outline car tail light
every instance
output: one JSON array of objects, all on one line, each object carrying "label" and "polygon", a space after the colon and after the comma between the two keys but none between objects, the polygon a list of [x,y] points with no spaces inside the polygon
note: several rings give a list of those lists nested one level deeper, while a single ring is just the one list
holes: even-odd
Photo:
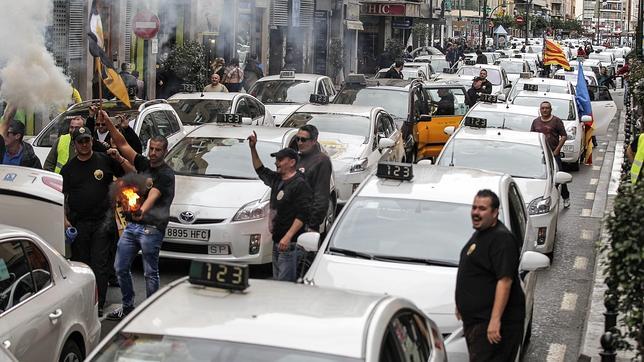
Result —
[{"label": "car tail light", "polygon": [[47,176],[43,176],[42,178],[42,182],[46,185],[59,192],[62,192],[62,180],[57,178]]}]

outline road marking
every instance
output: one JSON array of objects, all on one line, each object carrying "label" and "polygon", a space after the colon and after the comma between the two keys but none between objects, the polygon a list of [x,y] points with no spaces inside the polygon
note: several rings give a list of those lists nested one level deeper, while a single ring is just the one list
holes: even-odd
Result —
[{"label": "road marking", "polygon": [[546,361],[551,362],[563,362],[565,357],[566,345],[553,343],[549,345],[548,354],[546,360]]},{"label": "road marking", "polygon": [[581,215],[579,216],[583,217],[587,217],[591,216],[592,212],[592,209],[582,209]]},{"label": "road marking", "polygon": [[597,185],[598,181],[598,178],[591,178],[590,181],[590,185]]},{"label": "road marking", "polygon": [[603,157],[601,156],[597,156],[599,157],[595,157],[594,160],[594,161],[598,162],[603,161]]},{"label": "road marking", "polygon": [[601,148],[603,149],[598,149],[598,152],[602,153],[605,152],[605,149]]},{"label": "road marking", "polygon": [[587,192],[589,193],[586,193],[585,198],[587,200],[594,200],[595,196],[595,193],[591,192]]},{"label": "road marking", "polygon": [[598,166],[594,166],[592,167],[593,171],[597,171],[601,169],[601,166],[597,165]]},{"label": "road marking", "polygon": [[582,230],[581,232],[581,236],[580,236],[582,240],[591,240],[593,236],[593,235],[592,231],[588,230]]},{"label": "road marking", "polygon": [[581,270],[585,270],[587,267],[588,263],[588,259],[585,257],[576,257],[575,260],[574,265],[574,269]]},{"label": "road marking", "polygon": [[576,293],[571,293],[565,292],[562,301],[560,309],[563,311],[574,311],[576,307],[577,297],[578,297]]}]

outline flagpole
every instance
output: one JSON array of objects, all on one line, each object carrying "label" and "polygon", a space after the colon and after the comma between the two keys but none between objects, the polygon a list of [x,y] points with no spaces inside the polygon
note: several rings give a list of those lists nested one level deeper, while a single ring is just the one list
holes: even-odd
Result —
[{"label": "flagpole", "polygon": [[103,97],[102,86],[103,86],[102,81],[100,62],[100,58],[99,57],[95,57],[95,61],[98,80],[97,84],[98,84],[99,104],[99,112],[102,111],[102,101]]}]

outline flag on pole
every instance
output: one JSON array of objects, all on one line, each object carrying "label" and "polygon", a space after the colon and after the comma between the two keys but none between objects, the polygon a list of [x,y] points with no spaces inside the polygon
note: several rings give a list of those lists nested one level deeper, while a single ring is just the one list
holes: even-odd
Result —
[{"label": "flag on pole", "polygon": [[90,54],[96,59],[96,65],[97,71],[102,81],[112,94],[129,108],[131,107],[128,92],[124,82],[113,66],[113,62],[104,50],[104,39],[101,18],[96,4],[97,0],[93,0],[92,4],[89,23],[90,27],[88,34],[88,42]]},{"label": "flag on pole", "polygon": [[570,70],[571,68],[569,63],[562,49],[558,44],[553,41],[549,39],[545,39],[544,55],[543,60],[543,65],[557,65],[561,66],[566,70]]},{"label": "flag on pole", "polygon": [[584,164],[592,164],[592,158],[593,144],[592,139],[594,128],[594,121],[592,113],[592,109],[590,96],[586,80],[584,76],[583,68],[580,60],[578,63],[578,76],[576,88],[576,94],[575,98],[578,111],[581,116],[587,115],[591,116],[591,122],[584,122],[585,136],[584,142],[585,147]]}]

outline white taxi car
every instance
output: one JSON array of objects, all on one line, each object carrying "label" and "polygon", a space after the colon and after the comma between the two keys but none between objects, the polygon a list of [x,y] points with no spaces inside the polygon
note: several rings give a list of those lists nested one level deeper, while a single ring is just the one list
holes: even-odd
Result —
[{"label": "white taxi car", "polygon": [[459,67],[455,74],[448,74],[444,73],[438,78],[446,80],[458,78],[470,81],[475,77],[479,76],[481,69],[487,70],[487,78],[492,84],[492,95],[507,94],[512,85],[507,76],[506,70],[497,65],[490,65],[472,64],[471,63]]},{"label": "white taxi car", "polygon": [[361,106],[334,104],[328,105],[318,105],[312,104],[302,106],[290,115],[281,126],[298,128],[306,124],[311,124],[317,127],[320,133],[318,139],[319,143],[325,147],[332,161],[338,194],[338,203],[343,204],[347,201],[353,192],[377,165],[380,160],[400,161],[404,156],[404,144],[401,131],[396,127],[393,117],[381,107]]},{"label": "white taxi car", "polygon": [[513,58],[504,58],[497,60],[494,64],[499,66],[503,68],[506,72],[509,81],[513,84],[517,81],[522,73],[531,73],[531,70],[527,61],[523,59]]},{"label": "white taxi car", "polygon": [[0,225],[0,342],[21,362],[68,361],[81,361],[99,343],[101,327],[98,317],[98,297],[94,275],[91,269],[84,264],[67,260],[51,247],[47,241],[27,230],[7,225]]},{"label": "white taxi car", "polygon": [[268,361],[388,362],[393,361],[421,361],[438,362],[447,361],[442,337],[435,324],[410,302],[404,299],[391,296],[351,292],[277,281],[248,279],[248,268],[240,265],[193,262],[190,269],[190,276],[174,281],[148,299],[131,313],[109,333],[87,360],[95,362],[130,361],[218,361],[225,362]]},{"label": "white taxi car", "polygon": [[583,158],[585,150],[585,132],[583,122],[591,122],[591,116],[581,116],[578,112],[574,95],[557,93],[540,92],[530,91],[522,91],[516,95],[512,101],[513,104],[534,107],[538,109],[543,101],[549,101],[552,107],[552,114],[558,117],[563,121],[567,134],[567,138],[561,151],[561,159],[563,163],[567,164],[575,171],[579,169],[579,165],[583,162]]},{"label": "white taxi car", "polygon": [[249,124],[267,126],[274,126],[274,121],[272,115],[259,100],[252,96],[244,93],[204,92],[195,92],[193,93],[177,93],[169,98],[168,102],[173,108],[181,120],[187,132],[191,131],[198,126],[202,124],[215,122],[219,114],[237,114],[241,116],[243,124]]},{"label": "white taxi car", "polygon": [[[468,353],[461,322],[455,316],[454,292],[459,259],[461,250],[472,234],[470,211],[475,194],[481,189],[489,189],[498,194],[501,202],[499,218],[523,245],[516,244],[518,249],[524,249],[531,243],[526,240],[526,229],[530,227],[528,215],[516,181],[509,175],[472,169],[415,164],[380,164],[376,173],[367,179],[343,209],[324,241],[303,281],[312,285],[395,295],[411,300],[436,323],[444,335],[449,361],[468,361]],[[549,266],[549,258],[539,253],[527,250],[523,255],[520,268],[525,272]],[[527,273],[522,281],[526,296],[526,335],[530,333],[529,325],[532,314],[534,286],[536,281],[534,273]],[[318,234],[308,233],[299,237],[298,244],[310,251],[318,248]]]},{"label": "white taxi car", "polygon": [[446,59],[446,55],[425,55],[414,58],[413,62],[418,62],[422,63],[425,62],[430,64],[435,74],[443,73],[444,69],[448,69],[452,67]]},{"label": "white taxi car", "polygon": [[508,100],[512,100],[518,93],[524,90],[531,90],[541,92],[559,93],[575,95],[575,89],[573,85],[570,81],[559,79],[535,77],[521,77],[514,82],[513,81],[513,86],[507,97]]},{"label": "white taxi car", "polygon": [[[552,257],[558,219],[560,195],[556,185],[569,183],[573,177],[569,174],[558,170],[554,157],[543,134],[495,128],[486,128],[488,122],[483,118],[466,118],[464,127],[459,128],[451,137],[436,161],[436,165],[475,168],[504,173],[512,175],[525,201],[532,225],[532,235],[536,235],[535,243],[529,248]],[[477,123],[472,122],[473,119],[485,121]]]},{"label": "white taxi car", "polygon": [[331,102],[337,93],[332,81],[328,76],[314,74],[296,73],[292,71],[282,71],[279,75],[267,76],[259,79],[251,88],[248,93],[258,99],[274,117],[275,125],[279,126],[287,116],[301,105],[309,103],[310,95],[313,94],[328,96]]},{"label": "white taxi car", "polygon": [[198,127],[171,149],[166,157],[166,162],[175,172],[175,196],[170,209],[170,218],[160,253],[161,257],[184,259],[210,259],[238,261],[251,264],[263,264],[272,262],[272,241],[269,229],[269,204],[270,190],[258,177],[253,167],[247,137],[255,130],[258,137],[257,150],[265,166],[274,161],[270,154],[289,146],[297,131],[293,129],[213,123]]}]

